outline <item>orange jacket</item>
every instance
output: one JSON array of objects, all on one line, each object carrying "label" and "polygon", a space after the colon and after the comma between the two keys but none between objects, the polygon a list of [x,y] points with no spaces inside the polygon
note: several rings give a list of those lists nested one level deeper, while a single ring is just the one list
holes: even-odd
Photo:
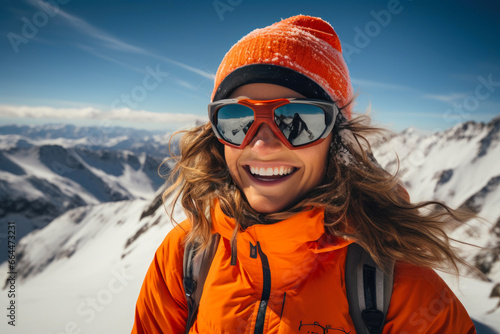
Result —
[{"label": "orange jacket", "polygon": [[[238,234],[237,249],[237,265],[230,266],[231,254],[230,241],[235,222],[223,214],[217,206],[212,213],[214,228],[222,237],[206,280],[197,318],[189,333],[355,333],[346,297],[344,267],[348,242],[342,238],[327,237],[323,225],[323,212],[318,209],[302,212],[287,220],[269,225],[255,225]],[[475,328],[465,309],[449,288],[433,270],[407,264],[397,263],[395,270],[393,294],[389,307],[383,333],[476,333]],[[171,231],[157,251],[145,279],[137,302],[134,327],[131,333],[184,333],[187,316],[187,308],[182,281],[183,275],[183,240],[190,225],[186,220]]]}]

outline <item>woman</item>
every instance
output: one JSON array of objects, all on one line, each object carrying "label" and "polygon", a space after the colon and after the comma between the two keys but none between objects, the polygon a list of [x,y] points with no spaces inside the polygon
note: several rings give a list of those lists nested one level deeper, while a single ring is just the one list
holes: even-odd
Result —
[{"label": "woman", "polygon": [[[179,198],[188,218],[173,229],[157,251],[138,298],[133,333],[300,333],[325,332],[355,333],[346,295],[345,279],[347,246],[354,242],[365,248],[378,265],[388,271],[395,260],[393,290],[382,333],[475,333],[474,326],[462,305],[432,268],[450,265],[455,268],[463,262],[453,251],[443,230],[448,222],[467,220],[441,203],[412,204],[397,179],[386,172],[374,160],[364,136],[375,132],[361,118],[353,119],[351,113],[353,96],[348,70],[342,56],[340,42],[333,28],[321,19],[300,15],[252,32],[235,44],[224,58],[217,72],[212,100],[209,106],[210,123],[186,132],[181,141],[182,156],[174,172],[176,183],[166,192],[180,191]],[[201,243],[200,250],[213,246],[216,251],[205,282],[197,315],[191,328],[187,324],[188,311],[183,284],[183,264],[184,246],[196,240]],[[278,125],[284,119],[294,117],[296,112],[307,126],[308,134],[292,137]],[[215,232],[221,236],[217,244],[211,237]]]}]

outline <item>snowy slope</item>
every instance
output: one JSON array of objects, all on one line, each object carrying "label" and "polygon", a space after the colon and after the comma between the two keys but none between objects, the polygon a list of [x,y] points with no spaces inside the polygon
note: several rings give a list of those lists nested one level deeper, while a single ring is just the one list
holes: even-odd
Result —
[{"label": "snowy slope", "polygon": [[[454,208],[464,207],[472,209],[491,224],[476,224],[490,230],[500,217],[500,116],[486,124],[470,122],[460,124],[446,131],[429,135],[419,134],[415,129],[409,129],[385,142],[375,146],[374,152],[380,164],[389,170],[395,171],[397,167],[396,151],[400,159],[399,174],[408,190],[413,201],[434,200],[442,201]],[[479,241],[483,247],[488,241],[483,237]]]},{"label": "snowy slope", "polygon": [[[81,333],[128,333],[132,325],[135,303],[142,281],[156,249],[172,226],[161,203],[158,191],[154,200],[139,199],[89,205],[68,211],[43,228],[24,237],[17,248],[18,264],[18,300],[19,310],[18,325],[14,330],[4,322],[0,322],[0,333],[68,333],[81,331]],[[468,206],[498,225],[500,194],[498,186],[500,148],[498,135],[500,118],[487,124],[466,123],[442,133],[422,134],[415,130],[408,130],[375,147],[375,153],[380,163],[389,168],[396,165],[394,150],[399,154],[403,179],[414,201],[436,199],[445,201],[453,207]],[[486,282],[466,277],[457,279],[442,274],[475,319],[496,328],[500,328],[500,310],[488,313],[496,308],[499,298],[488,298],[496,283],[500,282],[498,254],[492,246],[481,253],[476,249],[469,250],[471,260],[483,254],[483,263],[489,265],[487,274],[492,281]],[[480,221],[470,223],[481,234],[475,238],[470,235],[470,227],[454,230],[457,238],[486,245],[499,245],[500,227],[495,228]],[[180,222],[185,216],[177,207],[174,216]],[[7,295],[2,289],[0,304],[7,305]],[[7,272],[6,263],[0,265],[0,272]]]},{"label": "snowy slope", "polygon": [[[397,165],[394,154],[394,150],[398,153],[400,161],[400,173],[409,191],[413,201],[418,201],[434,199],[444,201],[452,207],[458,207],[470,198],[478,193],[492,180],[500,176],[500,116],[487,124],[469,122],[460,124],[446,131],[429,135],[423,135],[412,129],[407,130],[401,134],[393,137],[390,141],[376,147],[375,154],[382,166],[394,170]],[[500,215],[500,210],[482,212],[490,215],[484,218],[496,220]],[[478,214],[492,203],[478,203]],[[487,192],[492,195],[498,189],[496,185]]]},{"label": "snowy slope", "polygon": [[[163,136],[154,136],[144,131],[110,128],[107,134],[102,133],[99,141],[93,139],[91,133],[100,133],[98,128],[82,128],[69,126],[19,127],[13,126],[0,128],[0,229],[5,232],[7,221],[15,221],[18,225],[17,237],[20,238],[33,230],[44,226],[61,214],[73,208],[106,202],[136,199],[151,199],[164,181],[158,174],[158,167],[166,156],[166,146]],[[0,255],[0,262],[6,259],[3,251]]]},{"label": "snowy slope", "polygon": [[[431,134],[423,134],[413,129],[409,129],[400,134],[394,136],[388,141],[375,145],[374,152],[380,164],[389,170],[397,170],[398,162],[394,152],[397,152],[400,162],[399,169],[400,175],[413,201],[436,200],[444,202],[453,208],[468,208],[477,213],[482,219],[474,220],[454,230],[451,234],[455,239],[471,243],[480,247],[468,247],[464,245],[460,247],[464,256],[493,282],[492,286],[484,285],[482,289],[488,289],[482,294],[489,296],[496,285],[496,296],[500,298],[500,116],[486,124],[470,122],[459,124],[447,131]],[[499,303],[498,298],[493,298]]]},{"label": "snowy slope", "polygon": [[[167,217],[161,204],[161,200],[158,196],[151,207],[151,201],[139,200],[99,204],[73,209],[58,218],[45,228],[34,232],[24,238],[17,248],[18,270],[18,295],[17,304],[19,308],[18,322],[14,330],[3,321],[0,324],[0,333],[57,333],[64,332],[66,327],[75,324],[85,333],[128,333],[132,325],[135,301],[145,273],[151,261],[154,252],[173,225]],[[6,305],[7,293],[2,293],[0,298],[2,305]],[[0,272],[7,272],[6,262],[0,266]],[[176,216],[183,220],[183,214],[177,210]]]}]

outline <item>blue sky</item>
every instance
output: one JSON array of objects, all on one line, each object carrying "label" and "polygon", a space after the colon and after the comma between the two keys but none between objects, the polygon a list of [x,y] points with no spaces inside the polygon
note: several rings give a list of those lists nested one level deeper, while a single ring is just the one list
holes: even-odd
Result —
[{"label": "blue sky", "polygon": [[485,122],[500,114],[500,51],[498,35],[500,31],[500,4],[496,1],[294,1],[209,0],[205,1],[141,1],[45,0],[52,8],[37,0],[1,1],[0,15],[0,125],[13,124],[72,123],[86,125],[120,125],[165,130],[177,129],[199,118],[206,120],[206,108],[213,86],[213,76],[223,56],[234,43],[253,29],[263,27],[290,16],[304,14],[321,17],[331,23],[341,39],[354,88],[359,94],[355,111],[363,113],[371,106],[371,116],[377,124],[399,131],[411,126],[430,131],[442,130],[461,122],[471,120]]}]

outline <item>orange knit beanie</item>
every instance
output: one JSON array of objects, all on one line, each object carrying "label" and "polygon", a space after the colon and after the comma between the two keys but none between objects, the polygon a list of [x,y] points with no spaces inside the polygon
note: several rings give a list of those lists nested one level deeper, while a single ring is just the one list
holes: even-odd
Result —
[{"label": "orange knit beanie", "polygon": [[342,51],[339,39],[332,26],[327,22],[319,18],[300,15],[286,19],[264,28],[254,30],[237,42],[227,53],[221,63],[216,74],[214,90],[211,97],[213,101],[227,98],[237,88],[248,83],[270,83],[280,85],[294,90],[308,98],[322,99],[336,102],[339,107],[345,107],[342,112],[346,118],[350,120],[351,112],[352,88],[347,66],[342,56]]}]

